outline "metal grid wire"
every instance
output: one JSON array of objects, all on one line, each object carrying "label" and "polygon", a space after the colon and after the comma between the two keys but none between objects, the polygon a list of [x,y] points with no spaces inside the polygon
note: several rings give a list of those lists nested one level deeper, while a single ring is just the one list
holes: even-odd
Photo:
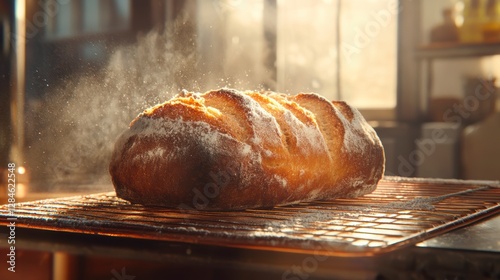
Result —
[{"label": "metal grid wire", "polygon": [[[114,192],[22,203],[15,205],[16,226],[42,230],[60,231],[144,239],[185,242],[211,245],[293,252],[351,256],[376,254],[416,243],[428,238],[473,222],[500,211],[500,187],[475,184],[420,183],[381,181],[376,191],[369,195],[352,199],[340,199],[257,210],[230,212],[213,212],[146,207],[132,204],[116,197]],[[1,205],[0,210],[0,224],[8,224],[9,212],[7,205]]]}]

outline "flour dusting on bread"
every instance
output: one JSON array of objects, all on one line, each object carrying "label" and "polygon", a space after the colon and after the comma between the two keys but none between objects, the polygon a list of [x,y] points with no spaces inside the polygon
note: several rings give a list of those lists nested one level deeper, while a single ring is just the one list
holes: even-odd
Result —
[{"label": "flour dusting on bread", "polygon": [[202,93],[183,91],[169,100],[146,110],[137,117],[116,143],[110,166],[110,171],[118,196],[135,203],[173,207],[192,204],[194,208],[206,210],[232,210],[273,206],[312,200],[359,196],[373,191],[382,176],[385,161],[382,146],[376,134],[357,110],[342,102],[331,102],[316,94],[287,95],[273,92],[238,91],[233,89],[221,89]]}]

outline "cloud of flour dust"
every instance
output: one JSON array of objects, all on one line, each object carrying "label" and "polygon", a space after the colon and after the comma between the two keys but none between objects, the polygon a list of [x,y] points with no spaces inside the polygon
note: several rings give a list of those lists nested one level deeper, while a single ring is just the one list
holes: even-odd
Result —
[{"label": "cloud of flour dust", "polygon": [[37,116],[42,122],[37,137],[28,150],[34,160],[29,160],[40,164],[32,167],[43,177],[50,177],[57,181],[87,181],[106,180],[109,157],[116,139],[121,132],[126,129],[132,119],[146,108],[166,100],[179,91],[179,79],[190,76],[196,64],[195,51],[179,53],[167,35],[152,32],[139,39],[138,45],[119,48],[111,55],[108,65],[103,69],[66,82],[55,90],[42,102],[44,107]]},{"label": "cloud of flour dust", "polygon": [[[223,87],[234,87],[240,89],[261,89],[269,78],[269,74],[265,68],[262,54],[266,52],[261,18],[255,16],[255,28],[249,29],[248,17],[238,17],[249,7],[230,6],[221,11],[217,6],[207,7],[201,6],[197,8],[197,25],[189,24],[185,17],[181,17],[163,32],[153,31],[139,38],[136,44],[117,48],[113,50],[106,67],[66,81],[40,102],[39,109],[31,116],[39,120],[27,149],[28,164],[35,178],[56,183],[109,183],[108,163],[116,139],[128,126],[132,119],[148,107],[167,100],[182,89],[193,91],[203,91]],[[199,1],[198,4],[208,5],[208,1]],[[256,1],[257,5],[263,1]],[[221,13],[228,13],[221,17]]]}]

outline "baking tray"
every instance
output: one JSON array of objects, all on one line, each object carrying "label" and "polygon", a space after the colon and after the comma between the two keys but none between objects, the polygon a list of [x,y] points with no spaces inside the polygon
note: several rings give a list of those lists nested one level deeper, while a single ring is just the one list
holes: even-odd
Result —
[{"label": "baking tray", "polygon": [[387,252],[413,244],[500,212],[500,189],[498,185],[478,182],[436,180],[407,180],[386,178],[380,182],[376,191],[368,195],[353,199],[339,199],[265,209],[225,212],[170,209],[156,207],[146,207],[130,203],[119,198],[112,192],[20,203],[9,209],[8,205],[0,205],[0,224],[7,225],[15,217],[16,227],[50,231],[58,231],[151,240],[183,242],[219,246],[338,256],[367,256]]}]

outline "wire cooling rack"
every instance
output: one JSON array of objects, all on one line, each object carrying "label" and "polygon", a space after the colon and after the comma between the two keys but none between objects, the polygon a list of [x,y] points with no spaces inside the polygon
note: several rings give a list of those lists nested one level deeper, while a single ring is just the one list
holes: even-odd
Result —
[{"label": "wire cooling rack", "polygon": [[0,224],[7,224],[15,216],[17,227],[49,231],[59,231],[164,241],[173,241],[220,246],[291,252],[310,253],[340,256],[357,256],[378,254],[413,244],[500,212],[500,190],[499,186],[464,181],[438,182],[382,180],[376,191],[368,195],[353,199],[339,199],[277,207],[272,209],[223,212],[170,209],[132,204],[119,198],[112,192],[20,203],[13,206],[0,205]]}]

